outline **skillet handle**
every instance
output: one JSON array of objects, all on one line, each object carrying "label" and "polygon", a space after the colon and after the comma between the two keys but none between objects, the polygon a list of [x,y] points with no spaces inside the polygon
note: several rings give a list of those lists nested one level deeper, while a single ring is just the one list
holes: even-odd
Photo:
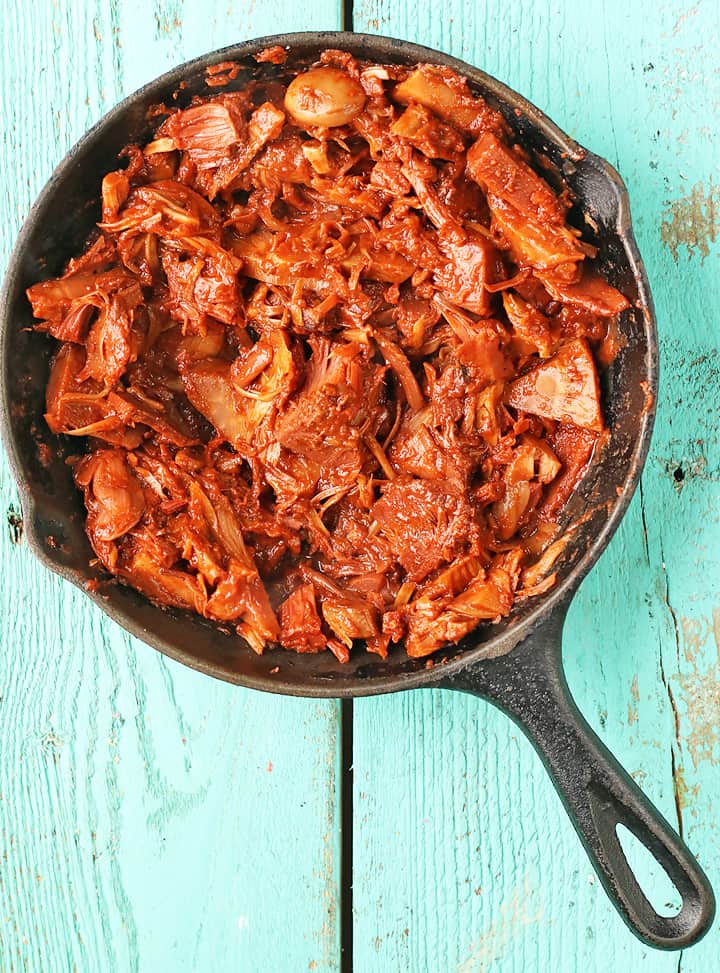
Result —
[{"label": "skillet handle", "polygon": [[[561,606],[531,635],[506,656],[484,660],[440,682],[442,686],[482,696],[507,713],[523,729],[543,761],[608,896],[635,935],[652,947],[677,950],[697,942],[709,929],[715,914],[715,899],[708,879],[684,843],[586,723],[570,694],[562,668],[561,640],[567,605]],[[674,917],[660,917],[643,893],[626,859],[616,833],[616,825],[623,824],[647,848],[669,876],[682,898],[681,911]]]}]

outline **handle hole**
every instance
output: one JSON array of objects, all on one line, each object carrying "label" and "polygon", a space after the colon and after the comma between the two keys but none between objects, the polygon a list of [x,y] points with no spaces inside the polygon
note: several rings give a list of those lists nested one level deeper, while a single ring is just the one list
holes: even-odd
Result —
[{"label": "handle hole", "polygon": [[638,837],[623,824],[616,824],[616,835],[627,862],[646,898],[659,917],[672,918],[680,913],[682,906],[682,897],[665,869]]}]

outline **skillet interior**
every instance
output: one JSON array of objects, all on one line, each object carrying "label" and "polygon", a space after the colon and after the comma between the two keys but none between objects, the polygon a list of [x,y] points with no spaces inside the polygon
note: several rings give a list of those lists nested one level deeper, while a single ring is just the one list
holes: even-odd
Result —
[{"label": "skillet interior", "polygon": [[281,75],[287,68],[256,64],[251,54],[273,44],[289,45],[291,67],[314,61],[322,49],[337,46],[368,59],[406,63],[426,61],[450,65],[469,79],[474,90],[503,112],[526,148],[559,168],[578,202],[570,218],[599,249],[599,264],[610,281],[630,298],[634,306],[622,315],[620,325],[626,344],[602,378],[604,411],[612,433],[610,442],[565,510],[569,521],[584,519],[558,568],[559,585],[545,596],[520,603],[502,623],[481,626],[459,645],[438,656],[446,662],[428,669],[426,660],[408,660],[402,647],[396,647],[386,661],[357,650],[348,664],[340,665],[329,652],[311,656],[274,650],[259,658],[238,636],[223,633],[218,625],[179,611],[158,609],[132,590],[112,583],[88,595],[126,629],[175,659],[214,676],[259,689],[311,696],[350,696],[405,689],[434,682],[471,661],[509,652],[551,609],[575,589],[608,542],[632,495],[647,451],[653,419],[657,379],[657,352],[653,311],[645,273],[634,243],[624,185],[611,167],[570,140],[528,102],[482,72],[448,56],[405,42],[366,35],[319,32],[272,36],[232,47],[185,64],[130,96],[91,130],[61,163],[28,216],[10,262],[0,306],[0,363],[3,391],[3,430],[21,495],[28,543],[43,563],[80,587],[99,574],[87,565],[93,554],[83,528],[83,507],[64,459],[75,445],[52,435],[43,421],[44,392],[54,341],[28,330],[33,320],[24,290],[35,281],[60,273],[68,258],[80,249],[99,215],[99,187],[103,173],[118,167],[117,154],[128,142],[148,140],[151,130],[145,117],[149,105],[171,102],[181,80],[187,82],[177,101],[184,105],[194,93],[209,93],[204,84],[205,66],[232,58],[245,67],[232,86],[241,86],[251,74]]}]

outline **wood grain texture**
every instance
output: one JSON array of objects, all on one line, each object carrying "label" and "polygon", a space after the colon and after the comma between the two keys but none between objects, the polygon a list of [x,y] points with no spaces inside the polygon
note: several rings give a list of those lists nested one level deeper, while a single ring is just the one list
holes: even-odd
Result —
[{"label": "wood grain texture", "polygon": [[[3,457],[0,463],[0,555],[4,577],[0,592],[0,970],[44,973],[138,971],[337,970],[339,953],[337,809],[338,711],[336,703],[273,698],[219,684],[168,661],[126,635],[76,591],[39,567],[23,545],[17,498]],[[70,145],[122,96],[183,59],[244,38],[300,26],[337,27],[338,5],[322,0],[314,4],[311,18],[295,5],[214,2],[77,0],[28,6],[23,0],[1,0],[0,5],[0,86],[3,91],[0,264],[4,267],[14,237],[34,197]]]},{"label": "wood grain texture", "polygon": [[[390,3],[385,0],[357,0],[354,29],[389,34],[441,48],[472,62],[524,93],[573,136],[616,164],[628,184],[638,241],[648,268],[657,306],[663,363],[658,423],[641,490],[616,537],[572,605],[563,650],[571,689],[593,726],[670,820],[678,823],[716,885],[720,884],[720,848],[716,820],[720,788],[720,684],[718,677],[720,614],[720,470],[718,363],[720,141],[718,137],[720,8],[713,2],[643,5],[610,0],[589,7],[574,2],[526,3],[516,0]],[[608,903],[530,746],[507,720],[483,702],[433,693],[358,702],[355,708],[355,958],[358,972],[410,969],[418,973],[642,970],[651,972],[716,970],[720,939],[717,928],[698,946],[679,955],[655,953],[634,940]]]},{"label": "wood grain texture", "polygon": [[[0,595],[0,971],[131,970],[301,971],[338,969],[337,708],[335,704],[266,698],[212,682],[164,660],[120,631],[75,591],[37,567],[23,545],[15,492],[3,461],[0,465],[0,498],[8,527],[0,532],[4,581]],[[528,95],[577,138],[618,164],[630,188],[635,224],[657,301],[664,366],[659,422],[641,493],[608,551],[575,600],[564,649],[571,687],[595,727],[670,819],[676,819],[717,885],[720,853],[714,815],[720,788],[720,665],[718,370],[717,329],[720,184],[716,122],[720,105],[717,4],[672,2],[645,13],[617,0],[594,6],[590,17],[578,3],[374,1],[355,4],[355,27],[420,40],[475,62]],[[434,691],[355,704],[355,970],[424,973],[639,970],[704,972],[717,966],[718,932],[680,957],[648,951],[631,937],[604,898],[536,758],[517,730],[484,703]],[[86,128],[125,94],[183,59],[242,38],[278,30],[339,26],[340,4],[316,0],[311,8],[218,0],[74,0],[29,8],[20,0],[0,0],[0,80],[4,94],[3,157],[19,160],[17,172],[3,171],[1,264],[24,215],[57,161]]]}]

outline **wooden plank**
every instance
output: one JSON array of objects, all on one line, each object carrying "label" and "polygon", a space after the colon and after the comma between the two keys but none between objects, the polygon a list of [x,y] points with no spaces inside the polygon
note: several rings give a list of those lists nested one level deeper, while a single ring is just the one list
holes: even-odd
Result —
[{"label": "wooden plank", "polygon": [[[21,540],[16,493],[3,458],[0,464],[1,555],[4,575],[0,593],[0,967],[1,971],[260,970],[338,970],[337,704],[268,697],[217,683],[165,660],[115,627],[77,591],[39,568]],[[180,0],[48,3],[31,8],[19,0],[0,3],[0,82],[4,95],[0,262],[4,267],[11,243],[32,200],[61,157],[86,128],[123,95],[181,60],[245,37],[311,24],[322,28],[338,26],[338,4],[316,0],[311,18],[295,4],[185,4]]]},{"label": "wooden plank", "polygon": [[[716,56],[720,23],[718,4],[670,2],[649,9],[615,0],[592,6],[566,2],[526,4],[519,0],[394,4],[379,0],[358,0],[354,27],[437,46],[480,66],[528,96],[577,139],[617,164],[629,187],[637,235],[655,291],[664,364],[658,424],[642,488],[614,541],[574,601],[566,631],[565,654],[570,685],[590,721],[667,816],[677,822],[676,797],[685,836],[713,878],[720,874],[720,852],[715,821],[720,756],[718,674],[720,571],[717,308],[720,303],[718,268],[720,157],[715,124],[720,98],[720,78]],[[716,927],[700,946],[678,955],[655,953],[634,940],[608,904],[530,747],[510,723],[482,702],[432,692],[355,704],[355,958],[358,971],[405,969],[421,971],[609,970],[698,971],[716,967],[720,936]]]}]

